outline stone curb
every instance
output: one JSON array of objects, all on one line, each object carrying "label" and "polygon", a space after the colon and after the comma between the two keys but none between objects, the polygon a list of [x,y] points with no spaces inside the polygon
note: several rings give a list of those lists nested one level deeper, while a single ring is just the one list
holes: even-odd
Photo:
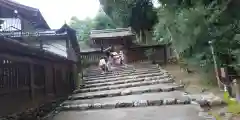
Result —
[{"label": "stone curb", "polygon": [[[113,66],[112,69],[113,69],[117,72],[119,72],[127,70],[134,70],[149,69],[155,69],[158,67],[156,66],[136,66],[138,67],[132,66],[127,66],[123,67],[123,66],[119,68],[119,66]],[[96,69],[89,69],[85,71],[90,71],[94,73],[96,73],[100,71],[98,67],[94,68]]]},{"label": "stone curb", "polygon": [[196,100],[198,101],[193,101],[197,103],[202,107],[209,107],[207,106],[211,107],[223,105],[227,105],[226,104],[223,100],[219,101],[218,100],[214,101],[213,99],[213,101],[207,100]]},{"label": "stone curb", "polygon": [[90,95],[75,97],[70,96],[68,99],[69,100],[78,100],[89,99],[100,98],[111,97],[122,96],[131,95],[138,94],[147,93],[162,92],[169,92],[177,90],[180,90],[184,88],[184,86],[183,85],[179,85],[179,86],[167,88],[151,88],[143,90],[137,90],[133,91],[131,90],[118,92],[106,93],[95,95]]},{"label": "stone curb", "polygon": [[191,100],[187,99],[188,100],[181,100],[173,98],[167,98],[169,99],[155,100],[141,100],[125,102],[111,103],[100,104],[100,103],[91,104],[87,104],[69,105],[61,105],[61,109],[62,111],[67,110],[83,110],[100,109],[108,109],[119,108],[136,107],[141,107],[154,106],[169,105],[186,104],[191,104]]},{"label": "stone curb", "polygon": [[[210,107],[224,105],[226,104],[224,100],[219,97],[214,95],[215,94],[210,93],[212,94],[201,94],[203,95],[199,94],[195,95],[194,94],[190,95],[183,95],[186,96],[194,102],[198,104],[202,107]],[[193,97],[194,96],[196,97]]]},{"label": "stone curb", "polygon": [[[120,86],[109,86],[96,88],[92,88],[80,89],[73,92],[74,93],[78,93],[93,92],[99,91],[110,90],[119,89],[124,88],[137,87],[150,85],[163,83],[166,82],[172,81],[174,80],[170,78],[168,79],[164,81],[165,80],[159,81],[148,81],[136,83],[128,84],[123,84]],[[156,79],[158,79],[157,77]]]},{"label": "stone curb", "polygon": [[123,77],[127,75],[136,75],[143,74],[154,73],[158,73],[162,72],[161,70],[157,69],[153,70],[139,71],[132,71],[121,73],[116,73],[112,74],[114,73],[103,74],[103,75],[99,73],[91,76],[87,76],[82,79],[86,80],[92,80],[101,79],[105,79],[106,77],[108,78]]},{"label": "stone curb", "polygon": [[[152,78],[145,77],[145,78],[132,79],[119,81],[107,82],[106,81],[102,83],[92,84],[85,85],[83,88],[86,88],[99,87],[111,85],[116,85],[130,83],[138,82],[151,81],[157,81]],[[168,78],[168,76],[162,76],[162,78],[160,79]]]},{"label": "stone curb", "polygon": [[127,83],[131,83],[133,81],[137,82],[137,81],[141,82],[139,81],[143,81],[147,80],[146,81],[158,79],[169,78],[169,76],[167,75],[162,75],[158,74],[160,75],[147,76],[137,77],[138,76],[133,76],[123,79],[107,79],[101,80],[91,81],[85,82],[85,85],[84,85],[87,89],[87,86],[91,87],[92,86],[96,86],[96,87],[100,85],[100,87],[102,83],[104,87],[104,85],[120,84]]}]

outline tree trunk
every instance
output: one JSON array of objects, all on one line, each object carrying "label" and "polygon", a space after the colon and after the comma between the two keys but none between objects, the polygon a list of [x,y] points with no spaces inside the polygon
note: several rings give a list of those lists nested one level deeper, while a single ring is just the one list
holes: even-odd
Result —
[{"label": "tree trunk", "polygon": [[143,33],[141,29],[140,31],[140,40],[139,38],[140,41],[138,42],[143,42]]},{"label": "tree trunk", "polygon": [[137,42],[140,42],[140,33],[139,35],[137,32],[136,37]]},{"label": "tree trunk", "polygon": [[236,94],[236,98],[239,103],[240,101],[240,80],[236,80],[235,82],[236,82],[235,86]]},{"label": "tree trunk", "polygon": [[174,37],[171,32],[168,26],[167,29],[168,33],[169,32],[171,39],[170,41],[173,43],[172,46],[174,47],[172,47],[174,52],[177,59],[178,61],[180,57],[179,54],[175,48],[176,48],[174,44],[174,43],[174,39],[173,41]]}]

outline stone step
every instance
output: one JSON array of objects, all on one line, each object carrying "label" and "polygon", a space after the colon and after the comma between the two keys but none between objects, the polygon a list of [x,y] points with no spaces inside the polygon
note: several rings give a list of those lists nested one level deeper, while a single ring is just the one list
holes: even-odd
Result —
[{"label": "stone step", "polygon": [[[83,86],[83,88],[86,88],[99,87],[113,85],[124,84],[137,82],[152,81],[159,81],[157,80],[162,79],[169,78],[169,76],[165,75],[156,75],[158,74],[150,76],[139,77],[135,77],[135,76],[131,78],[129,77],[124,78],[126,79],[122,78],[124,79],[115,79],[115,80],[113,79],[101,80],[97,82],[99,83],[91,84],[88,83]],[[94,82],[92,81],[86,81],[89,82]],[[169,81],[172,82],[174,81]]]},{"label": "stone step", "polygon": [[[97,73],[101,73],[102,71],[98,68],[93,69],[95,70],[87,70],[85,71],[90,72],[92,72],[87,74],[87,75],[96,74]],[[119,72],[121,72],[127,70],[134,70],[137,68],[114,68],[114,71]]]},{"label": "stone step", "polygon": [[185,93],[181,91],[172,91],[168,92],[156,92],[150,93],[136,94],[120,96],[111,97],[99,98],[88,99],[80,100],[68,100],[61,104],[63,105],[80,104],[91,104],[98,103],[102,104],[107,103],[116,103],[121,102],[126,100],[129,101],[146,100],[155,100],[159,99],[160,100],[166,98],[172,98],[180,100],[182,100],[191,99],[187,96],[183,94]]},{"label": "stone step", "polygon": [[149,70],[145,71],[136,71],[123,73],[119,74],[121,73],[117,74],[113,74],[109,75],[108,74],[100,75],[99,77],[99,75],[88,77],[83,77],[84,80],[92,80],[101,79],[112,78],[121,77],[129,75],[136,75],[140,74],[155,73],[163,72],[160,70]]},{"label": "stone step", "polygon": [[184,88],[184,86],[183,85],[171,84],[155,84],[157,85],[142,86],[138,87],[124,88],[112,90],[99,91],[93,92],[82,93],[74,94],[68,98],[70,99],[68,100],[74,100],[89,99],[98,98],[113,97],[117,96],[132,95],[146,93],[163,92],[169,92],[177,90],[180,90]]},{"label": "stone step", "polygon": [[164,78],[166,79],[162,79],[162,82],[160,78],[158,81],[147,81],[141,82],[129,83],[117,85],[112,85],[99,87],[91,88],[87,88],[79,89],[73,92],[76,93],[91,92],[97,91],[110,90],[123,88],[136,87],[141,86],[145,86],[155,84],[160,84],[160,83],[172,81],[172,79],[170,78]]},{"label": "stone step", "polygon": [[86,77],[92,77],[99,76],[99,77],[107,75],[112,75],[121,74],[128,73],[137,72],[146,71],[150,71],[159,70],[159,68],[150,68],[152,69],[147,68],[144,68],[140,69],[135,69],[127,70],[117,71],[113,69],[112,71],[108,72],[105,74],[100,74],[103,72],[100,70],[97,72],[89,71],[86,73],[85,74]]},{"label": "stone step", "polygon": [[176,92],[162,93],[152,93],[139,95],[135,95],[123,96],[107,98],[97,99],[84,100],[72,101],[67,101],[60,105],[65,110],[80,110],[99,109],[109,109],[116,108],[135,107],[142,107],[153,106],[168,105],[185,104],[189,104],[192,102],[191,101],[188,97],[184,97],[182,92],[174,91]]},{"label": "stone step", "polygon": [[[136,69],[147,68],[153,68],[158,66],[156,65],[151,65],[147,64],[149,65],[133,65],[119,66],[113,68],[116,68],[116,70],[132,69]],[[87,71],[91,71],[96,72],[94,71],[99,71],[99,70],[97,66],[92,68],[87,69]]]},{"label": "stone step", "polygon": [[132,75],[119,77],[111,78],[102,79],[94,80],[84,80],[84,83],[87,84],[103,83],[106,82],[118,81],[122,81],[132,79],[136,79],[140,78],[145,79],[146,77],[150,78],[149,77],[159,76],[160,79],[160,77],[163,78],[160,76],[167,77],[172,77],[168,75],[163,73],[153,73],[147,74],[147,73],[145,74]]},{"label": "stone step", "polygon": [[160,106],[162,107],[157,106],[145,107],[131,108],[111,109],[92,110],[86,111],[63,111],[57,114],[52,120],[81,120],[110,120],[207,120],[203,117],[199,116],[200,108],[196,105],[176,105],[168,106],[170,105],[166,106]]},{"label": "stone step", "polygon": [[104,74],[102,74],[102,71],[96,72],[94,73],[90,71],[89,70],[88,74],[85,74],[84,77],[88,77],[89,78],[98,76],[96,77],[98,77],[113,76],[121,74],[126,74],[131,73],[142,72],[153,71],[157,71],[161,69],[135,69],[133,70],[129,70],[117,71],[113,70],[109,72],[107,72]]},{"label": "stone step", "polygon": [[[117,66],[118,67],[112,66],[112,68],[116,71],[129,70],[140,69],[147,68],[151,69],[152,68],[158,68],[158,66],[156,65],[152,65],[154,66],[143,66],[139,67],[129,66],[123,66],[125,67]],[[85,71],[98,72],[100,71],[98,67],[93,68],[95,69],[88,69]]]}]

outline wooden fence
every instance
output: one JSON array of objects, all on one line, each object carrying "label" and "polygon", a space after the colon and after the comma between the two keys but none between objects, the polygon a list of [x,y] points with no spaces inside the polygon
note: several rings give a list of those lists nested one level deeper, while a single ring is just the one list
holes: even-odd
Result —
[{"label": "wooden fence", "polygon": [[102,52],[100,51],[94,51],[96,52],[91,52],[81,53],[81,60],[86,63],[89,64],[93,65],[97,65],[99,61],[101,58],[102,57],[106,55]]},{"label": "wooden fence", "polygon": [[[166,64],[168,57],[169,59],[168,52],[168,46],[166,45],[157,45],[153,46],[142,46],[132,47],[127,50],[127,59],[128,63],[136,62],[141,61],[150,60],[155,61],[160,63],[164,63]],[[149,56],[146,54],[148,50],[149,54]]]},{"label": "wooden fence", "polygon": [[[125,56],[126,54],[127,63],[131,63],[141,61],[145,61],[149,59],[147,55],[145,54],[147,50],[152,50],[152,52],[150,56],[150,59],[155,61],[159,63],[163,63],[166,64],[168,59],[172,57],[172,52],[169,45],[157,45],[153,46],[141,46],[131,47],[124,50]],[[105,55],[103,52],[99,51],[95,52],[91,52],[81,53],[81,58],[82,60],[87,62],[87,63],[96,65],[99,61],[101,57]]]}]

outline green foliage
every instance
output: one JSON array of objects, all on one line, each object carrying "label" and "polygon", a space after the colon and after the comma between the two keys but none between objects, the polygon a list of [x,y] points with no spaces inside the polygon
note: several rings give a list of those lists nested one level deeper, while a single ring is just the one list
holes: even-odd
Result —
[{"label": "green foliage", "polygon": [[239,103],[237,104],[229,105],[228,108],[228,112],[232,113],[234,115],[239,115],[240,113],[240,104]]},{"label": "green foliage", "polygon": [[77,34],[78,40],[83,41],[87,41],[89,38],[90,31],[93,27],[93,21],[89,18],[88,18],[84,20],[79,20],[78,18],[74,17],[72,17],[70,23],[70,27],[71,27],[77,31]]},{"label": "green foliage", "polygon": [[94,24],[93,28],[97,30],[108,29],[113,29],[117,27],[111,18],[108,16],[103,12],[99,12],[99,15],[98,13],[94,20]]},{"label": "green foliage", "polygon": [[70,26],[77,31],[78,37],[77,35],[78,39],[78,40],[83,41],[88,41],[89,39],[90,31],[94,29],[98,30],[105,29],[112,29],[116,28],[116,26],[113,22],[111,18],[104,13],[105,12],[100,11],[94,19],[87,18],[83,20],[80,20],[76,17],[72,17],[70,22]]},{"label": "green foliage", "polygon": [[154,35],[156,40],[158,40],[163,43],[167,43],[171,42],[179,55],[189,64],[194,65],[202,69],[202,71],[207,72],[209,68],[213,68],[213,62],[211,52],[207,41],[213,41],[213,46],[215,50],[217,56],[217,60],[220,66],[227,65],[232,65],[235,67],[237,67],[240,61],[230,60],[234,55],[237,59],[239,55],[239,51],[240,43],[233,39],[238,32],[239,34],[239,18],[236,13],[238,9],[240,5],[234,0],[202,0],[198,1],[194,0],[159,0],[162,4],[162,6],[158,8],[158,17],[159,21],[155,28]]},{"label": "green foliage", "polygon": [[215,119],[216,120],[222,120],[221,116],[215,113],[210,113],[212,112],[208,113],[213,116]]}]

